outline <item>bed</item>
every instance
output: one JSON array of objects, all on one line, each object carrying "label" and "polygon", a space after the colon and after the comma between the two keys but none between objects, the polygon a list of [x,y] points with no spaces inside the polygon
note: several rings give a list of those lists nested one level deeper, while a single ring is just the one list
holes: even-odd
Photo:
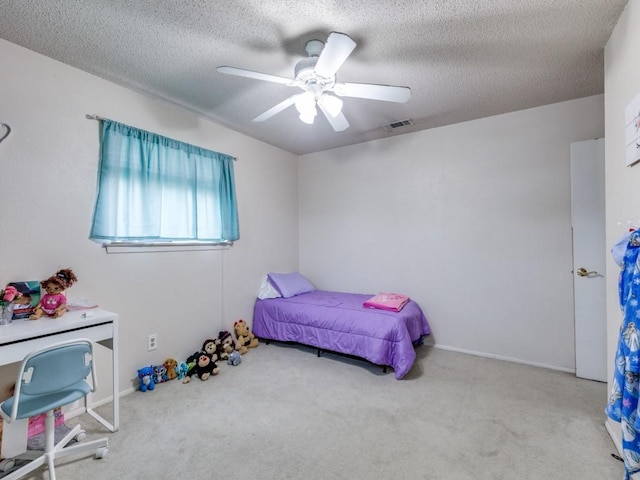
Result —
[{"label": "bed", "polygon": [[399,312],[364,307],[363,303],[373,295],[316,290],[309,282],[306,288],[289,290],[277,288],[277,276],[286,274],[268,274],[267,281],[276,287],[273,296],[259,295],[254,307],[253,332],[257,338],[267,341],[272,340],[297,343],[315,347],[320,350],[325,350],[362,358],[377,365],[392,367],[397,379],[404,377],[412,367],[416,358],[415,345],[421,344],[424,336],[430,333],[429,325],[421,308],[415,301],[409,300]]}]

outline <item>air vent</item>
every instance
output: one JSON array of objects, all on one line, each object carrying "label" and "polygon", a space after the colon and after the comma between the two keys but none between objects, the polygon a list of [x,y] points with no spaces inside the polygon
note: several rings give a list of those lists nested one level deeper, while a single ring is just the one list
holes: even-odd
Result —
[{"label": "air vent", "polygon": [[406,119],[406,120],[397,121],[386,124],[382,126],[386,131],[389,131],[407,126],[413,125],[413,123],[410,119]]}]

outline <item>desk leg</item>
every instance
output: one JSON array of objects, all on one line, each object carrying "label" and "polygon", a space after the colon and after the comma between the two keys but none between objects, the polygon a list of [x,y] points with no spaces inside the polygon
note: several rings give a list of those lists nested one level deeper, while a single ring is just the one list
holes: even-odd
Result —
[{"label": "desk leg", "polygon": [[118,357],[119,359],[118,330],[117,322],[114,322],[113,327],[113,338],[108,341],[98,343],[112,350],[112,363],[113,385],[113,398],[112,402],[113,412],[113,425],[92,409],[90,401],[85,397],[85,407],[87,412],[110,431],[114,432],[119,429],[119,364]]},{"label": "desk leg", "polygon": [[112,349],[113,384],[113,413],[114,431],[119,430],[119,346],[118,323],[117,319],[114,323],[114,333]]},{"label": "desk leg", "polygon": [[14,457],[27,451],[28,431],[28,419],[23,419],[12,422],[4,421],[3,424],[2,439],[1,452],[0,456],[5,459]]}]

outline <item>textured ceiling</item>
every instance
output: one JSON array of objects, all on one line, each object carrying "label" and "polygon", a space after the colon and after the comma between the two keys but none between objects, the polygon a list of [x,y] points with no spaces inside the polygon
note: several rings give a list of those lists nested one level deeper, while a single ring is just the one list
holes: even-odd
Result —
[{"label": "textured ceiling", "polygon": [[[1,0],[0,5],[0,38],[138,91],[184,106],[231,128],[291,152],[302,154],[592,95],[604,92],[603,47],[628,0],[307,0]],[[338,81],[409,86],[413,93],[406,105],[345,97],[343,111],[351,126],[343,132],[335,132],[320,115],[312,126],[300,122],[293,106],[260,124],[252,119],[299,90],[284,85],[220,74],[215,67],[226,65],[292,78],[295,63],[306,56],[305,42],[313,38],[325,40],[331,31],[347,33],[358,45],[337,74]],[[387,132],[381,125],[410,118],[414,125]],[[105,116],[109,112],[89,112]]]}]

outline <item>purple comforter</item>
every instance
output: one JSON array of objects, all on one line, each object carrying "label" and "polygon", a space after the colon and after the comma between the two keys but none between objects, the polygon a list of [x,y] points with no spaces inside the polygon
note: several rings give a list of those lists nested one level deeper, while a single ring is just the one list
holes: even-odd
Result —
[{"label": "purple comforter", "polygon": [[394,312],[363,307],[363,303],[372,295],[333,292],[318,290],[288,298],[258,299],[255,304],[252,330],[257,338],[295,342],[337,352],[361,357],[375,364],[392,366],[397,379],[401,378],[412,368],[416,355],[413,343],[430,333],[427,321],[419,305],[413,301],[409,301],[400,312]]}]

